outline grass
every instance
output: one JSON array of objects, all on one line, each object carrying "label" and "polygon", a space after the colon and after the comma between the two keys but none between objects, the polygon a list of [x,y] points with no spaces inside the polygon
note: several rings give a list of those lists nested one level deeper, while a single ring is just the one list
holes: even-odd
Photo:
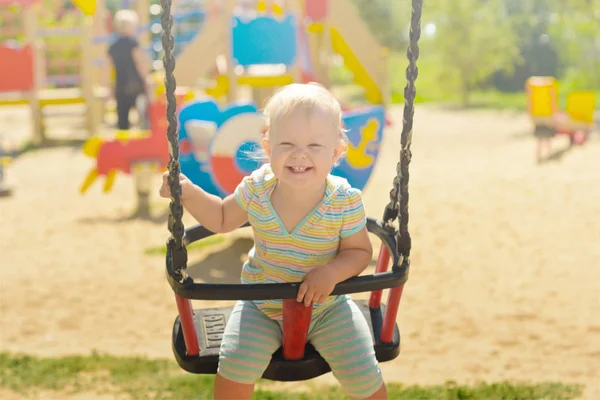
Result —
[{"label": "grass", "polygon": [[[25,355],[0,353],[0,389],[7,390],[32,398],[37,397],[39,392],[53,392],[57,394],[92,393],[110,394],[116,396],[125,396],[133,400],[144,399],[211,399],[213,380],[212,376],[186,374],[181,371],[173,360],[153,360],[136,357],[118,357],[93,353],[89,356],[67,356],[59,358],[41,358]],[[564,400],[577,398],[582,392],[582,386],[554,383],[519,384],[510,382],[488,383],[466,386],[451,382],[440,385],[432,386],[406,386],[394,383],[388,385],[390,399],[407,400],[480,400],[530,400],[541,399]],[[301,392],[284,392],[280,385],[277,390],[269,389],[270,381],[261,381],[254,397],[257,400],[333,400],[346,398],[338,386],[319,387],[319,391]]]},{"label": "grass", "polygon": [[[204,250],[212,246],[223,243],[227,238],[222,235],[216,234],[199,241],[198,241],[186,246],[187,251],[200,250]],[[161,255],[166,254],[166,245],[162,245],[148,248],[144,250],[144,254],[149,255]]]}]

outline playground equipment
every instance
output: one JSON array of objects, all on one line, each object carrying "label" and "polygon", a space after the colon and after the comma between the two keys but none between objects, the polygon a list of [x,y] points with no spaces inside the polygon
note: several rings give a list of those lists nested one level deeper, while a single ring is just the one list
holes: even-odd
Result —
[{"label": "playground equipment", "polygon": [[[41,10],[39,2],[34,0],[0,0],[0,10],[6,15],[20,13],[25,38],[23,44],[17,45],[7,43],[0,45],[0,54],[4,67],[12,72],[8,74],[3,74],[0,78],[0,105],[29,105],[32,115],[35,141],[42,141],[45,137],[43,110],[47,105],[86,104],[85,118],[87,131],[93,134],[98,123],[101,104],[98,100],[106,96],[106,92],[93,86],[90,67],[92,56],[91,50],[87,43],[91,43],[92,31],[92,22],[86,15],[79,16],[80,26],[73,31],[55,27],[38,28]],[[81,54],[79,62],[80,75],[70,75],[48,76],[44,55],[48,47],[47,38],[66,35],[76,38],[81,44],[79,50]],[[78,0],[75,4],[83,6],[83,13],[89,16],[95,9],[95,1]],[[81,89],[76,88],[62,89],[45,89],[46,85],[71,85],[81,83]],[[54,60],[62,68],[72,68],[66,64],[73,54],[69,53],[69,57],[64,57]],[[18,36],[18,31],[3,32],[7,36]]]},{"label": "playground equipment", "polygon": [[[150,215],[150,184],[152,175],[162,171],[166,168],[168,160],[167,144],[164,133],[167,127],[165,117],[166,107],[163,90],[159,87],[149,105],[148,115],[150,120],[150,130],[141,130],[117,131],[112,138],[92,137],[83,144],[83,153],[95,159],[95,165],[89,171],[80,188],[80,192],[84,195],[99,177],[104,177],[103,192],[106,193],[110,192],[119,173],[132,174],[135,178],[137,201],[136,215],[145,217]],[[191,97],[187,90],[180,90],[177,95],[178,107]]]},{"label": "playground equipment", "polygon": [[[232,100],[236,97],[232,90],[238,85],[248,85],[255,89],[265,89],[253,103],[231,102],[220,109],[216,102],[206,100],[186,105],[179,114],[182,170],[191,180],[209,192],[223,197],[231,193],[241,178],[257,168],[258,164],[247,157],[247,151],[259,145],[263,123],[256,110],[269,90],[296,81],[327,81],[326,70],[313,61],[324,48],[324,32],[330,27],[332,49],[343,56],[346,65],[355,75],[355,82],[365,88],[366,99],[377,105],[344,111],[344,125],[348,129],[349,147],[347,156],[332,173],[346,178],[355,187],[363,189],[371,175],[378,153],[386,121],[383,96],[386,83],[385,57],[386,53],[374,39],[353,7],[344,0],[330,1],[306,1],[302,7],[292,8],[297,2],[287,2],[288,8],[274,8],[271,15],[260,14],[266,4],[260,4],[256,16],[250,17],[238,12],[230,15],[233,2],[228,2],[218,18],[207,22],[198,38],[186,47],[178,59],[177,82],[192,85],[203,67],[197,63],[194,69],[188,69],[186,59],[202,48],[207,60],[214,56],[221,57],[221,73],[216,78],[216,86],[205,91],[215,98]],[[223,61],[223,48],[228,37],[232,42],[229,58]],[[317,45],[310,46],[310,32],[316,32]],[[212,62],[202,64],[210,68]]]},{"label": "playground equipment", "polygon": [[[229,103],[237,99],[237,89],[242,85],[247,85],[255,89],[273,88],[293,82],[317,81],[327,86],[329,55],[333,52],[341,56],[346,66],[354,75],[356,84],[364,88],[367,100],[373,104],[385,104],[388,97],[387,68],[388,51],[377,42],[353,5],[347,0],[287,0],[284,7],[274,7],[268,15],[259,13],[266,8],[265,2],[260,2],[257,17],[250,17],[243,14],[236,8],[234,0],[226,0],[218,15],[205,21],[199,34],[178,55],[176,76],[177,82],[185,86],[195,87],[201,77],[212,74],[216,65],[217,73],[214,86],[205,90],[208,94],[219,99],[225,97]],[[259,105],[268,94],[263,93],[254,99]],[[202,60],[197,58],[200,51],[203,55]]]},{"label": "playground equipment", "polygon": [[[156,171],[164,170],[168,159],[168,152],[165,147],[167,142],[163,134],[166,128],[165,112],[166,108],[164,86],[157,85],[149,105],[148,115],[150,124],[150,130],[130,130],[116,131],[113,137],[92,137],[85,142],[82,148],[84,154],[95,159],[95,166],[89,171],[80,188],[82,194],[86,192],[99,177],[105,177],[103,192],[108,193],[112,188],[118,173],[129,174],[136,169],[135,165],[151,164]],[[178,109],[186,102],[190,100],[193,94],[189,90],[178,88],[177,95]]]},{"label": "playground equipment", "polygon": [[[172,107],[167,107],[167,136],[169,144],[169,184],[173,198],[170,205],[170,216],[168,226],[171,235],[167,243],[166,269],[168,282],[174,291],[179,314],[174,323],[172,336],[174,356],[184,370],[195,373],[215,374],[218,363],[218,351],[230,309],[226,308],[193,310],[190,299],[207,300],[245,300],[284,299],[284,341],[282,347],[275,353],[263,377],[270,380],[288,381],[310,379],[330,371],[330,367],[311,345],[304,340],[309,326],[311,310],[298,305],[296,298],[300,283],[254,284],[196,284],[186,271],[187,257],[186,245],[212,235],[205,227],[197,226],[184,230],[182,219],[181,188],[180,184],[178,123],[174,105],[176,81],[174,77],[175,64],[172,48],[170,13],[172,0],[161,0],[163,11],[162,19],[163,35],[167,37],[164,60],[166,79],[167,102]],[[377,235],[383,242],[377,265],[377,275],[355,277],[336,285],[332,294],[337,295],[372,290],[371,298],[368,303],[361,303],[366,318],[372,324],[374,348],[377,358],[382,362],[396,358],[399,354],[400,336],[395,320],[403,288],[408,276],[411,243],[407,225],[408,221],[408,187],[410,151],[414,111],[415,83],[417,76],[418,45],[422,0],[412,0],[410,42],[408,53],[407,82],[400,157],[397,176],[394,180],[389,202],[381,221],[370,218],[367,224],[369,231]],[[381,306],[381,289],[391,288],[387,306]],[[391,256],[393,270],[386,273]],[[398,218],[398,229],[393,225]]]},{"label": "playground equipment", "polygon": [[561,134],[568,135],[572,144],[581,144],[585,143],[587,136],[593,127],[596,99],[593,91],[582,91],[572,92],[567,95],[565,112],[560,110],[558,99],[558,82],[554,77],[534,76],[528,79],[526,83],[526,90],[528,98],[528,111],[536,130],[550,129],[553,134]]},{"label": "playground equipment", "polygon": [[[186,60],[186,55],[198,50],[202,43],[211,42],[211,35],[219,34],[214,46],[218,51],[226,51],[223,33],[227,32],[232,41],[229,53],[237,67],[250,71],[238,75],[238,83],[265,90],[262,95],[275,88],[298,80],[307,81],[315,80],[317,67],[310,59],[307,32],[308,20],[313,27],[320,25],[322,29],[330,13],[337,13],[353,23],[353,18],[359,18],[353,7],[342,0],[328,3],[307,1],[302,9],[295,9],[296,13],[284,13],[288,10],[274,6],[271,16],[266,14],[266,3],[260,3],[251,17],[236,10],[234,1],[224,2],[221,12],[211,14],[202,31],[191,43],[181,49],[177,61],[178,68],[192,76],[190,65],[195,66],[193,75],[198,77],[203,65],[211,65],[203,57]],[[247,153],[260,144],[264,124],[258,110],[260,101],[239,102],[223,102],[231,92],[214,93],[220,89],[206,90],[217,97],[180,104],[179,121],[182,171],[194,182],[210,193],[223,197],[231,193],[242,177],[252,172],[258,165]],[[362,189],[366,186],[376,162],[386,123],[384,103],[368,106],[344,111],[343,120],[349,141],[347,154],[332,173],[347,179],[354,187]],[[84,147],[85,154],[98,157],[97,167],[90,172],[82,187],[84,193],[98,176],[106,176],[105,193],[111,189],[116,172],[131,173],[131,166],[150,154],[130,153],[122,143],[126,134],[121,132],[116,139],[104,143],[100,152],[88,150],[100,144],[100,139],[94,139]],[[381,98],[383,92],[362,66],[345,39],[339,32],[348,30],[343,25],[344,20],[335,16],[332,31],[335,37],[332,41],[341,52],[347,55],[347,61],[370,90],[372,102],[385,103]],[[145,150],[158,160],[167,159],[167,149],[158,140],[152,141],[146,136],[142,139],[128,137],[129,146],[135,147],[138,140],[150,141],[153,145]],[[104,167],[102,159],[119,160],[120,166]],[[153,123],[151,138],[160,137],[158,124]],[[277,69],[281,70],[279,75],[263,74]],[[229,78],[223,75],[216,78],[224,80],[229,88]],[[164,88],[159,85],[157,95],[162,96]],[[288,1],[288,5],[298,4],[298,1]],[[351,31],[347,36],[357,40]],[[191,79],[181,84],[194,84]],[[368,38],[370,34],[358,32]],[[211,51],[204,48],[202,54]],[[187,90],[179,86],[178,91]],[[159,169],[165,165],[159,162]],[[299,70],[301,74],[291,74]]]},{"label": "playground equipment", "polygon": [[5,149],[5,146],[0,137],[0,197],[3,197],[11,195],[14,188],[15,184],[7,178],[6,174],[6,170],[12,159],[8,153]]},{"label": "playground equipment", "polygon": [[[222,108],[213,100],[209,99],[188,103],[180,110],[178,118],[180,128],[179,135],[181,150],[180,160],[182,171],[188,178],[208,192],[223,197],[231,194],[243,177],[259,167],[259,162],[252,159],[249,153],[260,146],[261,136],[264,129],[264,121],[254,103],[235,103]],[[378,105],[343,112],[343,121],[348,137],[348,150],[346,155],[331,173],[346,178],[353,187],[363,189],[369,180],[377,158],[385,124],[385,109]]]}]

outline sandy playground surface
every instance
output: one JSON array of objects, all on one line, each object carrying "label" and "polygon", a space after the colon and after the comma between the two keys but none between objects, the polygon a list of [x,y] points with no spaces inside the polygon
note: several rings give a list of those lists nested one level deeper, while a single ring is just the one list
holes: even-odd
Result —
[{"label": "sandy playground surface", "polygon": [[[534,145],[527,116],[519,113],[488,111],[454,112],[420,106],[416,116],[410,186],[410,227],[413,237],[412,269],[398,318],[404,344],[400,358],[382,365],[386,380],[430,384],[452,379],[461,382],[511,380],[580,382],[586,384],[586,399],[600,399],[600,161],[600,135],[594,134],[587,146],[560,153],[567,141],[557,139],[554,149],[559,152],[552,161],[537,166],[533,158]],[[92,349],[115,354],[171,358],[170,332],[176,312],[173,295],[164,276],[164,256],[143,254],[145,249],[162,245],[168,236],[165,214],[166,202],[154,195],[155,221],[127,219],[135,204],[131,177],[119,175],[112,193],[102,194],[99,182],[83,197],[77,191],[92,162],[76,147],[58,147],[27,153],[15,160],[9,171],[19,184],[14,196],[0,199],[1,350],[52,356],[69,353],[89,354]],[[237,282],[242,257],[252,243],[243,231],[207,253],[190,252],[190,267],[197,279],[218,282]],[[402,109],[395,108],[392,117],[397,125],[388,131],[375,174],[364,193],[368,214],[381,217],[395,171]],[[4,136],[28,130],[27,114],[16,114],[1,126]],[[330,373],[316,382],[333,382]]]}]

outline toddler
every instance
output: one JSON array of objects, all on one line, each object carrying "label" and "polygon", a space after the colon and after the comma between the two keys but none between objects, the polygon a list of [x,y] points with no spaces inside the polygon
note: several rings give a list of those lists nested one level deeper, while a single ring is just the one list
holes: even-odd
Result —
[{"label": "toddler", "polygon": [[[372,248],[366,227],[366,218],[360,191],[351,187],[345,179],[329,174],[346,149],[346,138],[342,125],[340,104],[330,92],[320,85],[311,83],[286,85],[270,99],[265,109],[267,127],[262,142],[266,163],[241,182],[232,194],[224,199],[208,194],[181,175],[183,207],[201,224],[213,232],[229,232],[249,221],[253,230],[255,243],[242,270],[241,283],[261,283],[302,282],[296,300],[314,308],[307,338],[329,365],[345,391],[352,399],[387,399],[387,391],[375,356],[370,328],[358,306],[347,296],[329,296],[336,284],[361,273],[372,259]],[[282,345],[282,300],[262,300],[258,301],[238,301],[227,323],[220,350],[219,364],[214,391],[215,399],[250,399],[256,382],[267,368],[273,353]],[[166,173],[159,193],[164,197],[171,197]]]}]

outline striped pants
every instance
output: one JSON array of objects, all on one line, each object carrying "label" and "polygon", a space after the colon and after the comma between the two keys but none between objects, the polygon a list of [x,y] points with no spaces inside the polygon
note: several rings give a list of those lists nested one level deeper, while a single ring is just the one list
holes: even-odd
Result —
[{"label": "striped pants", "polygon": [[[352,300],[348,299],[334,305],[312,320],[308,334],[308,339],[330,366],[334,375],[348,395],[354,398],[367,398],[378,390],[383,383],[382,375],[374,352],[372,338],[368,324],[359,308]],[[238,383],[251,384],[259,380],[269,364],[272,354],[282,345],[282,328],[281,321],[275,321],[260,311],[252,301],[238,301],[234,308],[226,326],[220,350],[218,373],[225,378]]]}]

